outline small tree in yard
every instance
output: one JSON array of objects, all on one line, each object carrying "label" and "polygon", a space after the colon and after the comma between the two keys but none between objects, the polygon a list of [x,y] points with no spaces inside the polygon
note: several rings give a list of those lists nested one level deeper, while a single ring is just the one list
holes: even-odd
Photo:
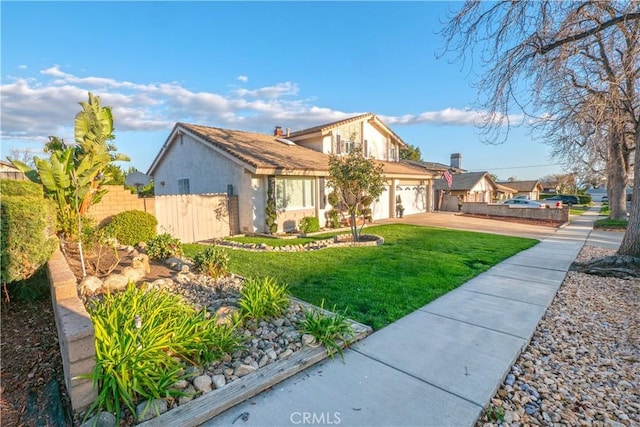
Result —
[{"label": "small tree in yard", "polygon": [[[364,223],[365,209],[371,201],[379,197],[384,189],[383,167],[373,159],[365,157],[361,146],[356,146],[348,155],[330,155],[329,162],[329,174],[328,185],[332,187],[348,210],[353,241],[358,241]],[[363,218],[362,227],[358,228],[356,220],[359,216]]]},{"label": "small tree in yard", "polygon": [[51,136],[45,146],[45,152],[51,153],[49,159],[33,158],[35,169],[20,161],[11,159],[12,164],[27,176],[31,181],[42,184],[46,195],[57,203],[59,234],[63,237],[78,237],[80,233],[79,222],[93,204],[97,203],[107,191],[102,185],[109,183],[111,177],[104,172],[114,161],[129,161],[128,157],[115,152],[117,148],[109,142],[114,139],[113,119],[110,108],[101,106],[100,98],[90,93],[88,102],[81,102],[82,110],[75,116],[75,144],[69,144],[57,137]]}]

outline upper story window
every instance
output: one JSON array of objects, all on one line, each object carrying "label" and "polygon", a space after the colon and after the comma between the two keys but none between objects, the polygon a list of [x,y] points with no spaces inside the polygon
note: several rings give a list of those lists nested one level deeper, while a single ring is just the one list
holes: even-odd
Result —
[{"label": "upper story window", "polygon": [[393,144],[390,148],[389,160],[390,160],[394,161],[397,160],[396,153],[396,146],[394,145]]},{"label": "upper story window", "polygon": [[183,179],[178,179],[178,194],[190,194],[190,183],[189,178],[181,178]]}]

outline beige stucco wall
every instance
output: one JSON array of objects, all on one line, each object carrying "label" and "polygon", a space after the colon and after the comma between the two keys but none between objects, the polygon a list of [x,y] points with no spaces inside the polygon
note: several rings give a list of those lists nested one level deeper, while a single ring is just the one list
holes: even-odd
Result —
[{"label": "beige stucco wall", "polygon": [[178,179],[189,178],[190,194],[217,193],[227,192],[228,184],[233,185],[235,194],[239,194],[236,189],[242,181],[243,169],[237,162],[222,154],[216,152],[209,146],[204,145],[186,134],[176,137],[182,140],[171,144],[154,173],[155,195],[178,194]]}]

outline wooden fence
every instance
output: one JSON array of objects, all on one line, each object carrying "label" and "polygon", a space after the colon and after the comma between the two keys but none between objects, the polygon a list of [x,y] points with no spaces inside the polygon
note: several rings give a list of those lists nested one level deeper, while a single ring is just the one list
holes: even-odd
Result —
[{"label": "wooden fence", "polygon": [[158,233],[167,232],[178,238],[184,243],[191,243],[219,237],[224,237],[238,233],[238,201],[237,196],[229,196],[225,193],[220,194],[200,194],[155,196],[155,214],[158,221]]}]

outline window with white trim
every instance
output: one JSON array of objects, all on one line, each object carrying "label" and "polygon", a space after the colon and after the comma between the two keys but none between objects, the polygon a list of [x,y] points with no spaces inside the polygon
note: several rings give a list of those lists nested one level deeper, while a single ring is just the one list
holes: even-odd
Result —
[{"label": "window with white trim", "polygon": [[276,178],[276,205],[277,209],[289,209],[287,210],[313,208],[315,199],[315,180],[312,178]]}]

